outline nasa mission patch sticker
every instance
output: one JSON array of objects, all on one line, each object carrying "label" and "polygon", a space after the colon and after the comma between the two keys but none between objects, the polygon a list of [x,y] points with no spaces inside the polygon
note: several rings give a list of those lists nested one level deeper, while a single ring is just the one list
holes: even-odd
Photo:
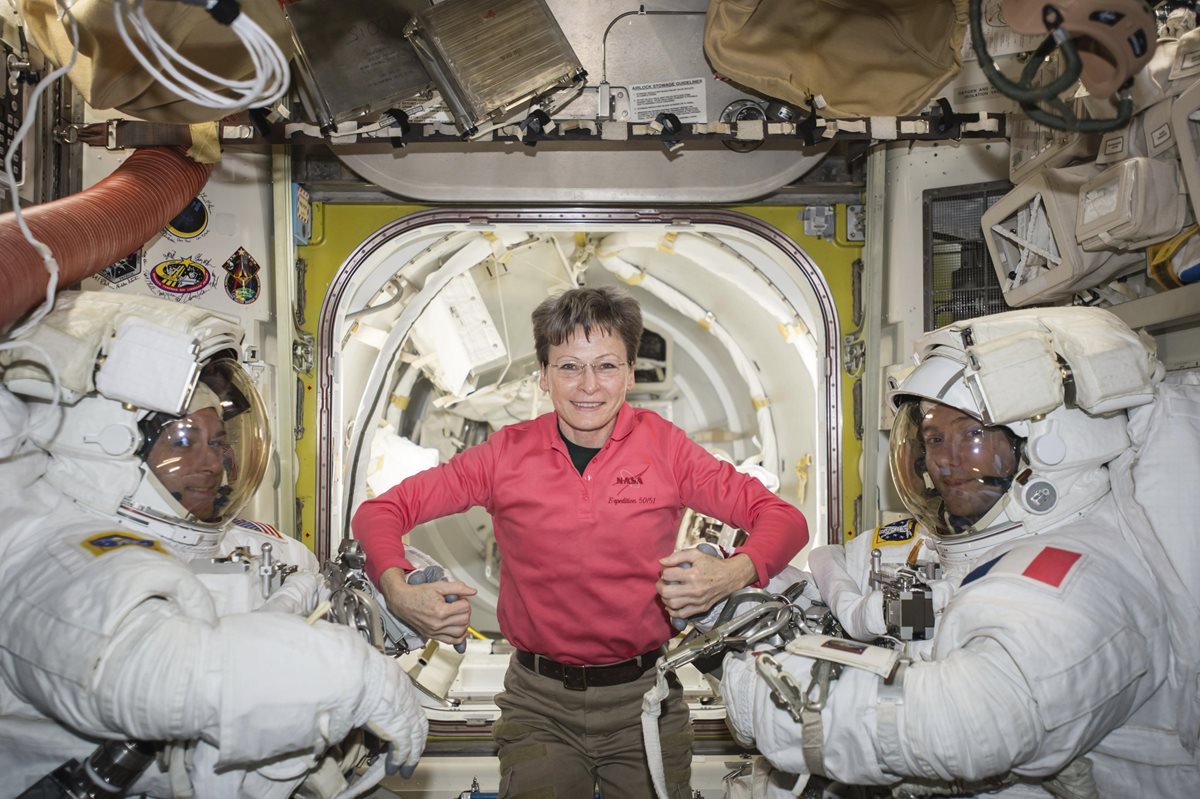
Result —
[{"label": "nasa mission patch sticker", "polygon": [[161,554],[168,554],[158,541],[122,531],[108,531],[87,536],[80,542],[81,546],[94,556],[99,557],[129,546],[139,547],[157,552]]},{"label": "nasa mission patch sticker", "polygon": [[244,247],[239,247],[222,266],[226,274],[224,285],[225,290],[230,299],[239,304],[245,305],[255,302],[260,295],[261,289],[260,266]]},{"label": "nasa mission patch sticker", "polygon": [[879,547],[900,544],[911,541],[915,534],[916,521],[912,519],[902,519],[877,528],[874,534],[873,547]]},{"label": "nasa mission patch sticker", "polygon": [[167,225],[164,229],[164,233],[177,240],[191,240],[201,237],[208,229],[211,213],[211,208],[208,200],[203,193],[191,200]]},{"label": "nasa mission patch sticker", "polygon": [[106,267],[99,272],[92,276],[95,281],[109,288],[114,289],[120,288],[136,280],[142,271],[142,252],[138,250],[131,253],[120,260]]},{"label": "nasa mission patch sticker", "polygon": [[181,302],[186,302],[194,299],[211,287],[213,280],[211,266],[200,257],[178,256],[174,253],[167,253],[165,258],[147,272],[146,279],[151,289],[161,297]]}]

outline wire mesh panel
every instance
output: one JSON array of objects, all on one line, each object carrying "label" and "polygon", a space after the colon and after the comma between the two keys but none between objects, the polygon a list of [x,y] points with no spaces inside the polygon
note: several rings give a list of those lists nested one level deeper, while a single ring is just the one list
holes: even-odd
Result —
[{"label": "wire mesh panel", "polygon": [[929,190],[923,194],[924,225],[925,329],[930,330],[958,321],[1008,310],[984,241],[980,220],[981,215],[1012,188],[1007,181]]}]

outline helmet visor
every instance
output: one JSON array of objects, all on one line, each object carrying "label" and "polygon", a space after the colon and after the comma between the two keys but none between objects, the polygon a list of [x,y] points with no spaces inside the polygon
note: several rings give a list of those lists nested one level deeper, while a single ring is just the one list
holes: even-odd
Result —
[{"label": "helmet visor", "polygon": [[1018,469],[1017,438],[1006,427],[985,425],[979,419],[959,409],[933,401],[913,399],[902,404],[897,412],[891,435],[889,461],[894,482],[906,507],[926,528],[939,537],[952,537],[967,533],[1007,494]]},{"label": "helmet visor", "polygon": [[241,366],[233,358],[223,357],[211,361],[203,368],[185,414],[178,417],[155,416],[146,421],[144,429],[149,446],[144,456],[149,478],[173,501],[169,503],[178,518],[188,521],[222,525],[235,517],[253,496],[264,476],[269,448],[269,435],[264,406],[258,392]]}]

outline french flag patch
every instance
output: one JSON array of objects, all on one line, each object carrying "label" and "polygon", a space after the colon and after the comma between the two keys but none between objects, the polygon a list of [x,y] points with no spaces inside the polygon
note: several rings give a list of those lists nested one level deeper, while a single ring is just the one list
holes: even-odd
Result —
[{"label": "french flag patch", "polygon": [[972,570],[962,582],[963,587],[987,575],[1008,575],[1025,577],[1045,584],[1058,589],[1084,556],[1080,553],[1051,546],[1046,546],[1039,549],[1029,549],[1002,555],[984,563]]}]

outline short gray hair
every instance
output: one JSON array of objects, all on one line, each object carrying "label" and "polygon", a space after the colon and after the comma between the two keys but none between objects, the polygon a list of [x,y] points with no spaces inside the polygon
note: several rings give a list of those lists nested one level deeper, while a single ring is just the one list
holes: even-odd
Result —
[{"label": "short gray hair", "polygon": [[569,289],[544,301],[532,312],[533,331],[537,358],[542,367],[549,364],[549,347],[563,344],[578,328],[582,328],[585,337],[590,338],[592,330],[619,336],[624,342],[629,364],[635,361],[643,329],[642,315],[639,304],[625,292],[615,287]]}]

